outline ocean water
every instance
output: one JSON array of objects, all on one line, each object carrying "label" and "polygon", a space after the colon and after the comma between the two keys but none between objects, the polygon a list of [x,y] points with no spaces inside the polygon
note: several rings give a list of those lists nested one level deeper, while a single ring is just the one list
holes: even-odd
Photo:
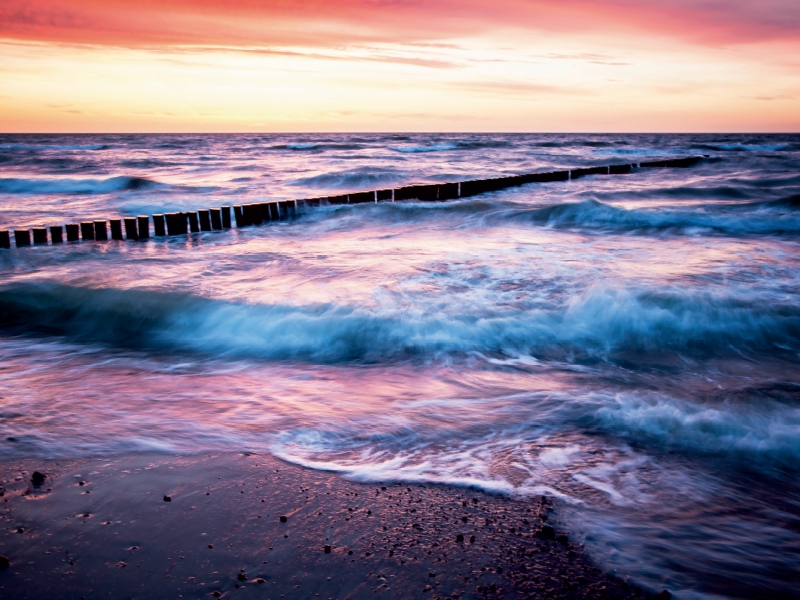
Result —
[{"label": "ocean water", "polygon": [[0,229],[284,199],[706,153],[710,158],[689,169],[643,169],[633,174],[534,184],[447,203],[387,203],[317,208],[277,224],[140,242],[80,243],[0,251],[0,459],[104,455],[137,451],[192,453],[214,450],[266,452],[310,468],[331,470],[356,480],[454,483],[521,498],[546,494],[561,498],[560,525],[586,544],[598,563],[655,591],[666,588],[680,598],[800,598],[800,136],[724,135],[120,135],[0,136]]}]

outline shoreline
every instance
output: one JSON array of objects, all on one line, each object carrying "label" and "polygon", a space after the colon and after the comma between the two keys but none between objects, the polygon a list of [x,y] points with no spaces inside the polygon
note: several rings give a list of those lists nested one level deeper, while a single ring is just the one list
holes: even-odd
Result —
[{"label": "shoreline", "polygon": [[[215,597],[302,598],[535,598],[646,598],[654,596],[595,567],[580,545],[568,541],[565,533],[547,525],[555,506],[550,498],[521,501],[443,485],[389,483],[371,484],[348,481],[335,474],[295,466],[265,454],[207,453],[187,456],[140,454],[61,461],[24,459],[0,465],[0,519],[0,554],[8,557],[12,565],[0,573],[0,596],[29,598],[72,597],[210,598]],[[35,469],[47,476],[39,487],[30,482]]]}]

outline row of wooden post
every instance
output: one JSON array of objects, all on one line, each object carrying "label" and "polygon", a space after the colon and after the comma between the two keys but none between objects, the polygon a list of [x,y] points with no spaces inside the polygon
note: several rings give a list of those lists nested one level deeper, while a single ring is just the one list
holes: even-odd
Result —
[{"label": "row of wooden post", "polygon": [[[233,206],[234,219],[238,228],[291,218],[295,215],[298,208],[408,200],[433,201],[451,200],[536,182],[565,181],[591,175],[627,174],[638,168],[685,168],[700,162],[706,156],[694,156],[685,158],[585,168],[438,184],[418,185],[301,200],[267,202]],[[91,221],[56,226],[17,230],[13,232],[16,247],[49,243],[56,244],[80,241],[105,241],[109,239],[116,240],[140,240],[150,238],[149,215],[118,219]],[[194,211],[152,215],[154,235],[158,237],[227,229],[231,228],[231,206]],[[9,231],[0,231],[0,248],[11,248],[11,235]]]}]

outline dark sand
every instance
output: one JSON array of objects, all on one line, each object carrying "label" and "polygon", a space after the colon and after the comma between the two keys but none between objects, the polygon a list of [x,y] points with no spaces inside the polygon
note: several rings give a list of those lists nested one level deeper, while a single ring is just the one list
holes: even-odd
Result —
[{"label": "dark sand", "polygon": [[[333,474],[303,469],[263,455],[216,454],[186,457],[139,455],[75,461],[18,461],[0,466],[0,554],[9,558],[12,566],[0,572],[0,598],[248,598],[577,598],[641,598],[649,595],[597,569],[579,545],[569,542],[556,527],[554,539],[547,539],[557,511],[550,501],[516,501],[450,486],[352,483]],[[33,486],[30,475],[37,469],[48,476],[41,486]]]}]

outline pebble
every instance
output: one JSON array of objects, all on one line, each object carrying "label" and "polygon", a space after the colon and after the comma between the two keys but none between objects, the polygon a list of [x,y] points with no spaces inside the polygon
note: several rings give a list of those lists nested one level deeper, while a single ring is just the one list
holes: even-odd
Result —
[{"label": "pebble", "polygon": [[286,516],[282,515],[279,518],[280,522],[285,523],[289,520],[288,519]]},{"label": "pebble", "polygon": [[46,475],[38,471],[36,471],[32,474],[31,479],[32,483],[37,486],[42,484],[45,480],[46,479]]},{"label": "pebble", "polygon": [[165,495],[163,498],[164,501],[167,502],[171,502],[172,500],[171,496]]},{"label": "pebble", "polygon": [[4,556],[0,556],[0,571],[6,570],[10,567],[11,563],[8,557]]}]

